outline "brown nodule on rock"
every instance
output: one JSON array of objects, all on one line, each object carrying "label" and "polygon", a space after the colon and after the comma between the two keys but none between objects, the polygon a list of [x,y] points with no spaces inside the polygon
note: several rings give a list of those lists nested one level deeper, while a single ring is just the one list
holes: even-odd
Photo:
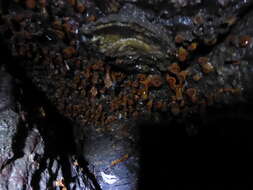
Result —
[{"label": "brown nodule on rock", "polygon": [[245,36],[241,36],[239,39],[239,42],[241,47],[245,47],[249,46],[252,42],[252,37],[247,35],[243,35]]},{"label": "brown nodule on rock", "polygon": [[177,36],[176,34],[175,41],[175,42],[179,44],[184,42],[185,38],[180,34],[178,34]]},{"label": "brown nodule on rock", "polygon": [[179,73],[181,70],[181,69],[177,63],[175,63],[171,64],[168,68],[168,71],[175,74]]},{"label": "brown nodule on rock", "polygon": [[213,65],[209,62],[206,63],[202,64],[201,63],[202,71],[206,74],[207,74],[214,71],[214,69]]},{"label": "brown nodule on rock", "polygon": [[34,9],[36,5],[36,1],[34,0],[26,0],[25,5],[26,3],[26,7],[30,9]]},{"label": "brown nodule on rock", "polygon": [[185,48],[181,47],[180,47],[178,51],[178,58],[180,62],[183,62],[187,60],[189,54]]},{"label": "brown nodule on rock", "polygon": [[75,48],[71,47],[67,47],[69,48],[66,48],[63,50],[64,56],[68,58],[74,55],[76,52]]}]

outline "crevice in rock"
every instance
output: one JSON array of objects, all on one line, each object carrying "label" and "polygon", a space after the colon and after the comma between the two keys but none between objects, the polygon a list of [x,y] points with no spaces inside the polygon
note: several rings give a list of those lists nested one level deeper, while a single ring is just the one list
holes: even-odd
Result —
[{"label": "crevice in rock", "polygon": [[[34,127],[38,129],[42,137],[45,144],[45,152],[42,158],[39,158],[39,168],[32,175],[31,184],[23,184],[25,185],[29,185],[35,189],[41,189],[40,184],[43,172],[48,171],[49,173],[46,186],[53,186],[59,176],[63,176],[65,186],[71,190],[70,183],[76,183],[76,180],[81,180],[87,183],[87,189],[92,189],[93,185],[96,190],[100,190],[101,189],[96,181],[95,177],[87,170],[87,164],[85,165],[82,157],[77,154],[73,133],[73,128],[74,123],[70,121],[58,113],[56,109],[51,104],[43,94],[45,93],[39,91],[25,75],[23,69],[16,63],[21,61],[12,58],[6,48],[5,44],[1,44],[1,49],[4,54],[3,60],[8,60],[8,62],[3,64],[6,66],[7,70],[16,80],[15,88],[19,90],[15,90],[16,101],[20,103],[21,108],[20,112],[25,111],[25,121],[20,120],[17,133],[13,142],[14,156],[7,163],[2,166],[1,170],[6,166],[13,163],[16,160],[24,156],[23,150],[25,145],[25,141],[28,136],[29,131]],[[83,163],[79,165],[83,170],[73,177],[71,172],[73,165],[69,159],[74,155],[78,155],[78,162]],[[54,162],[57,162],[58,167],[57,171],[53,171],[53,167]],[[75,184],[76,187],[81,184]]]},{"label": "crevice in rock", "polygon": [[13,141],[12,147],[13,153],[14,154],[12,158],[7,161],[0,169],[0,171],[4,169],[7,166],[12,163],[16,160],[20,158],[24,155],[23,149],[25,146],[25,139],[27,138],[28,134],[28,130],[20,123],[19,122],[17,129],[16,135],[14,136]]}]

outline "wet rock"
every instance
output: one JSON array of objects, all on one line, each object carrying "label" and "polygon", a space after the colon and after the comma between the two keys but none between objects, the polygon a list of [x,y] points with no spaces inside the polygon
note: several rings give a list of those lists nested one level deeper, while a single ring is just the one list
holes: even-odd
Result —
[{"label": "wet rock", "polygon": [[[69,156],[69,161],[70,169],[69,173],[72,180],[68,183],[66,182],[63,167],[61,163],[61,158],[52,159],[48,158],[44,162],[45,158],[45,144],[38,130],[34,128],[28,132],[28,135],[25,139],[24,146],[22,151],[22,155],[15,155],[14,152],[11,156],[11,148],[6,145],[6,143],[3,143],[0,156],[1,160],[6,161],[2,165],[0,173],[1,180],[0,181],[0,187],[4,190],[18,189],[26,190],[34,188],[39,189],[56,189],[67,188],[72,190],[77,189],[96,189],[92,181],[82,172],[84,172],[82,168],[76,164],[77,160]],[[1,140],[7,141],[1,135]],[[8,147],[10,149],[7,156]],[[1,134],[3,134],[3,130],[1,130]],[[11,142],[12,146],[13,148],[13,142]]]},{"label": "wet rock", "polygon": [[0,116],[1,116],[0,123],[0,134],[1,146],[0,168],[4,168],[7,163],[14,157],[14,151],[12,145],[13,145],[13,141],[17,132],[17,128],[19,117],[19,115],[13,111],[9,109],[8,109],[4,111],[1,111]]},{"label": "wet rock", "polygon": [[[89,169],[95,176],[102,189],[136,189],[138,179],[139,165],[138,135],[135,130],[136,122],[143,118],[158,121],[177,121],[187,125],[187,131],[192,134],[197,134],[190,119],[195,113],[200,120],[209,108],[213,108],[244,103],[251,100],[252,78],[252,20],[252,1],[219,1],[195,0],[191,1],[177,0],[166,1],[160,0],[141,1],[133,0],[105,1],[104,5],[97,1],[66,1],[58,0],[53,2],[49,2],[44,7],[32,4],[30,0],[28,7],[19,2],[12,2],[12,11],[18,7],[19,12],[11,11],[3,17],[4,23],[0,29],[2,33],[12,55],[17,61],[11,64],[13,68],[22,68],[26,76],[47,98],[56,108],[58,112],[73,122],[74,135],[77,149],[82,158],[86,158],[89,164]],[[70,166],[72,174],[66,178],[62,158],[63,157],[43,159],[44,165],[36,175],[44,181],[34,180],[42,189],[44,182],[59,188],[84,188],[79,184],[89,184],[88,188],[97,188],[94,184],[90,183],[86,175],[81,174],[82,167],[74,161],[74,169]],[[5,107],[7,100],[0,101],[0,106]],[[73,163],[67,155],[64,163]],[[76,3],[80,3],[86,7],[76,7]],[[0,95],[9,93],[0,89]],[[43,118],[48,114],[42,112]],[[19,28],[16,24],[13,20],[17,20]],[[28,134],[33,134],[29,129]],[[44,11],[48,14],[40,14]],[[84,177],[74,177],[80,175]]]},{"label": "wet rock", "polygon": [[39,169],[40,165],[40,158],[43,156],[44,152],[44,146],[43,141],[40,135],[39,134],[38,130],[35,129],[30,132],[29,133],[24,143],[23,155],[19,158],[15,158],[12,160],[6,165],[1,169],[1,189],[7,189],[5,190],[12,189],[31,189],[32,187],[32,178],[35,173],[35,171]]},{"label": "wet rock", "polygon": [[86,134],[85,143],[82,143],[83,148],[82,151],[83,157],[87,160],[89,164],[89,168],[96,177],[101,189],[120,190],[124,190],[133,189],[137,188],[139,176],[138,176],[140,168],[139,163],[139,154],[136,149],[137,141],[136,131],[133,129],[137,126],[128,122],[124,122],[124,125],[118,123],[112,124],[107,131],[87,131],[84,129],[84,134]]},{"label": "wet rock", "polygon": [[[159,62],[164,62],[167,58],[169,63],[169,58],[166,52],[169,47],[172,43],[170,38],[166,34],[166,32],[163,26],[150,22],[146,16],[144,11],[130,4],[126,4],[122,8],[118,14],[112,14],[107,17],[104,17],[95,22],[88,25],[83,25],[82,32],[87,35],[92,35],[92,39],[91,42],[96,45],[100,52],[104,54],[109,57],[117,58],[121,58],[121,63],[116,65],[123,68],[132,67],[135,69],[135,62],[139,62],[139,65],[146,64],[141,68],[152,67],[159,67]],[[156,60],[157,66],[151,66]],[[142,72],[150,72],[149,70]],[[131,15],[129,11],[131,11]]]},{"label": "wet rock", "polygon": [[[21,93],[18,99],[23,101],[21,103],[14,100],[13,89],[13,83],[10,82],[12,78],[8,73],[1,71],[0,79],[1,92],[0,90],[1,105],[4,105],[0,111],[0,189],[6,190],[53,189],[63,189],[65,188],[73,190],[80,189],[97,189],[97,187],[89,176],[88,171],[84,171],[86,166],[82,164],[78,164],[78,159],[73,155],[66,152],[66,155],[53,156],[50,152],[53,149],[48,148],[49,143],[44,141],[51,141],[50,137],[43,138],[40,130],[45,132],[46,128],[42,129],[41,122],[45,123],[39,119],[35,113],[31,113],[28,108],[29,107],[36,110],[36,104],[26,105]],[[44,119],[48,116],[43,108],[39,108],[40,117]],[[50,128],[48,133],[54,133]],[[6,100],[8,100],[8,104],[6,104]],[[54,151],[58,151],[55,148]]]}]

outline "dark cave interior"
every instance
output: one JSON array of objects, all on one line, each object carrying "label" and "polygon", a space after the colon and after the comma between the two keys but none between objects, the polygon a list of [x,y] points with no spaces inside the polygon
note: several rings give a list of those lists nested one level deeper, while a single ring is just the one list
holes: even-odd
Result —
[{"label": "dark cave interior", "polygon": [[[242,189],[249,189],[253,188],[252,179],[252,166],[253,134],[252,126],[253,120],[253,109],[252,111],[253,100],[249,90],[247,96],[249,98],[247,102],[243,103],[224,105],[208,108],[204,115],[196,114],[188,115],[187,120],[181,121],[179,117],[168,121],[165,116],[162,121],[156,122],[149,120],[139,121],[137,126],[138,130],[138,148],[140,156],[139,164],[140,168],[139,174],[138,189],[147,189],[151,187],[158,189],[187,189],[191,188],[214,189],[224,189],[228,187]],[[39,183],[41,174],[47,166],[48,157],[52,160],[57,159],[62,167],[65,183],[68,184],[75,181],[71,173],[71,165],[69,162],[69,157],[73,156],[77,158],[81,167],[93,183],[96,189],[102,189],[97,181],[96,177],[88,167],[88,163],[83,156],[77,149],[76,138],[73,129],[75,123],[60,114],[47,98],[30,80],[26,75],[22,67],[15,64],[20,61],[10,55],[7,45],[0,39],[0,51],[1,65],[4,65],[5,71],[13,77],[14,95],[15,99],[22,107],[26,112],[28,120],[20,123],[18,135],[15,138],[17,142],[13,144],[15,152],[14,160],[22,156],[22,143],[28,134],[29,129],[34,123],[39,130],[45,142],[45,153],[41,159],[41,170],[37,170],[34,175],[32,181],[34,189],[39,189]],[[42,117],[37,110],[42,106],[46,113],[46,117]],[[8,5],[2,1],[4,11]],[[18,109],[16,104],[14,109]]]}]

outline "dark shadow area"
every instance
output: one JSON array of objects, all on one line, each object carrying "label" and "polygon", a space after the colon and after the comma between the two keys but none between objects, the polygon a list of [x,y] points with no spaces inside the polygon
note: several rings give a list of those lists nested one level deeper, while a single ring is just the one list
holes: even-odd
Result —
[{"label": "dark shadow area", "polygon": [[[79,155],[76,149],[75,138],[73,132],[74,123],[65,117],[61,115],[45,96],[43,92],[39,91],[29,78],[24,74],[25,72],[22,67],[17,63],[22,61],[22,59],[15,59],[11,56],[6,44],[2,43],[3,39],[0,39],[0,56],[2,61],[0,65],[4,65],[7,70],[15,80],[14,83],[15,88],[14,93],[16,101],[20,103],[22,110],[26,110],[25,121],[20,121],[20,126],[16,138],[15,146],[14,150],[17,150],[14,158],[9,161],[11,162],[23,155],[24,141],[32,127],[37,127],[45,143],[45,153],[40,164],[40,167],[33,176],[32,183],[34,189],[40,189],[39,183],[42,173],[45,169],[49,169],[49,175],[52,180],[57,178],[57,176],[53,176],[53,172],[50,175],[50,171],[54,160],[59,160],[59,163],[62,167],[64,179],[64,183],[68,185],[71,182],[75,182],[76,179],[72,179],[71,172],[72,163],[70,161],[71,156],[77,156],[80,161],[79,166],[84,170],[83,174],[87,176],[92,181],[95,186],[95,188],[99,190],[100,188],[94,176],[88,170],[86,161]],[[53,162],[47,163],[48,158]],[[53,180],[48,182],[53,184]]]},{"label": "dark shadow area", "polygon": [[[252,185],[251,181],[252,175],[251,171],[252,165],[253,131],[252,127],[253,117],[253,113],[252,106],[248,104],[231,106],[208,110],[207,114],[205,118],[198,117],[200,126],[197,134],[193,136],[189,136],[185,130],[186,126],[177,122],[165,122],[157,124],[153,124],[150,122],[143,123],[140,127],[141,141],[140,140],[141,154],[141,165],[139,189],[146,189],[151,187],[157,189],[161,188],[170,189],[180,189],[200,186],[205,189],[211,188],[220,189],[231,187],[237,187],[241,189],[245,189]],[[193,122],[189,119],[188,123]]]},{"label": "dark shadow area", "polygon": [[[72,168],[69,158],[73,155],[78,155],[76,148],[75,139],[73,132],[74,123],[69,120],[65,117],[60,114],[56,109],[47,99],[42,92],[38,91],[34,85],[24,76],[22,76],[22,68],[10,70],[10,72],[20,80],[20,85],[23,90],[23,94],[18,97],[23,97],[19,101],[26,106],[25,109],[28,110],[29,117],[31,120],[30,122],[36,124],[42,135],[45,142],[45,151],[46,153],[41,164],[45,166],[40,168],[33,177],[33,184],[35,189],[39,189],[38,181],[40,181],[41,172],[47,167],[46,162],[48,158],[53,160],[59,157],[59,162],[62,167],[64,177],[66,185],[72,183],[70,182],[75,182],[71,175]],[[81,168],[82,167],[85,171],[85,175],[91,177],[88,171],[86,161],[79,162]],[[100,189],[98,184],[92,175],[93,178],[91,178],[97,189]],[[16,74],[15,71],[19,71]],[[53,180],[55,178],[51,176]],[[43,110],[38,110],[40,108]],[[50,163],[49,166],[50,169]]]}]

